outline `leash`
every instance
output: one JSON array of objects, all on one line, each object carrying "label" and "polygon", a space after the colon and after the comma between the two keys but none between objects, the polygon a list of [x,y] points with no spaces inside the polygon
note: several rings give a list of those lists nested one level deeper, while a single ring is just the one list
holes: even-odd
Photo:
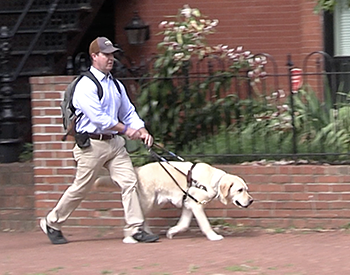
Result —
[{"label": "leash", "polygon": [[[199,182],[192,178],[192,170],[193,170],[197,163],[195,161],[192,165],[190,169],[187,174],[180,170],[176,167],[171,164],[167,159],[159,155],[152,150],[152,151],[157,159],[158,157],[161,161],[166,162],[176,170],[185,176],[186,175],[188,188],[192,186],[193,186],[192,182],[193,184],[194,182],[194,187],[207,191],[206,187],[200,184]],[[172,152],[166,149],[162,146],[156,143],[153,144],[153,145],[158,148],[162,149],[163,151],[168,153],[172,156],[175,157],[183,162],[185,161],[183,158]]]},{"label": "leash", "polygon": [[[194,182],[196,187],[201,189],[207,191],[206,187],[202,185],[199,185],[197,181],[192,179],[192,171],[196,164],[197,163],[194,163],[188,173],[189,174],[186,174],[182,171],[173,165],[165,158],[156,153],[151,147],[146,148],[148,151],[154,158],[159,159],[158,163],[160,164],[163,169],[170,177],[184,194],[183,199],[184,200],[185,200],[187,196],[194,200],[195,202],[199,204],[203,204],[204,203],[200,202],[181,187],[180,185],[174,177],[163,164],[162,162],[166,163],[172,167],[177,171],[186,177],[187,181],[187,185],[189,189],[192,185],[192,182]],[[163,147],[158,144],[154,143],[153,145],[158,148],[159,148],[173,156],[182,161],[184,161],[185,160],[181,157],[172,152],[167,150]]]},{"label": "leash", "polygon": [[172,156],[178,159],[183,162],[185,161],[183,158],[170,151],[166,149],[162,146],[156,143],[153,144],[153,145],[160,149],[164,150],[163,151],[168,153]]}]

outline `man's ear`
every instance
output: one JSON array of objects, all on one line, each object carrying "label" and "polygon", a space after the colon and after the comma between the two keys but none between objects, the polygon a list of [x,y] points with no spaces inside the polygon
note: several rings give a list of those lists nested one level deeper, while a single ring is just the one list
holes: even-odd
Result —
[{"label": "man's ear", "polygon": [[219,187],[219,198],[222,203],[226,205],[227,205],[227,198],[229,194],[230,189],[233,185],[233,183],[229,182],[223,182]]},{"label": "man's ear", "polygon": [[91,53],[90,58],[91,56],[92,61],[93,60],[97,57],[97,54],[95,53]]}]

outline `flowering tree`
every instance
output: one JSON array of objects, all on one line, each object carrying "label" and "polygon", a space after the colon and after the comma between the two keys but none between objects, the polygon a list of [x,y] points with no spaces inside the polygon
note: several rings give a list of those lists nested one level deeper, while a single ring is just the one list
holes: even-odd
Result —
[{"label": "flowering tree", "polygon": [[195,8],[190,8],[187,4],[178,12],[177,16],[171,16],[168,18],[173,20],[162,21],[159,25],[162,35],[164,36],[163,41],[158,44],[160,54],[155,65],[155,69],[166,68],[162,73],[168,76],[180,71],[184,64],[195,57],[201,60],[213,56],[230,59],[231,63],[230,68],[236,71],[243,69],[252,69],[250,77],[259,77],[262,72],[262,65],[266,62],[258,58],[254,58],[250,51],[244,51],[242,46],[238,46],[236,49],[230,48],[226,45],[220,44],[212,46],[207,44],[206,37],[215,32],[215,28],[219,22],[217,19],[211,20],[202,15],[199,10]]},{"label": "flowering tree", "polygon": [[[231,113],[237,101],[232,94],[228,95],[227,90],[233,77],[239,77],[254,87],[265,73],[263,68],[267,60],[263,57],[256,57],[249,51],[245,51],[241,45],[234,49],[222,44],[212,46],[207,43],[207,36],[214,33],[219,22],[217,19],[211,20],[202,15],[198,9],[186,5],[174,16],[170,16],[159,24],[163,40],[158,45],[159,52],[150,71],[149,81],[144,84],[139,98],[140,114],[150,122],[148,128],[159,141],[171,142],[178,148],[199,137],[201,133],[214,132],[225,123],[231,124]],[[209,59],[224,60],[228,66],[224,70],[218,70],[209,75],[195,78],[191,77],[191,70],[194,62],[198,62]]]}]

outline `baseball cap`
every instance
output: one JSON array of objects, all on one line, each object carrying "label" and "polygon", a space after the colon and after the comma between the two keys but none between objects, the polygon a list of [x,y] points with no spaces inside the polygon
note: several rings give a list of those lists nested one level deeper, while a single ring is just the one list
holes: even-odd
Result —
[{"label": "baseball cap", "polygon": [[101,52],[104,53],[112,53],[120,49],[114,47],[112,42],[108,39],[105,37],[97,37],[96,39],[91,42],[89,49],[89,54]]}]

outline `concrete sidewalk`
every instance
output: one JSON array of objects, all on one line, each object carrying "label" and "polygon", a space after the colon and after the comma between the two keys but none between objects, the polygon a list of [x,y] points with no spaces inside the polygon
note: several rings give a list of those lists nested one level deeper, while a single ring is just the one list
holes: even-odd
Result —
[{"label": "concrete sidewalk", "polygon": [[47,237],[40,231],[21,233],[0,233],[0,275],[78,275],[117,274],[121,275],[140,274],[160,275],[209,274],[279,275],[283,274],[306,275],[327,275],[331,274],[344,275],[350,274],[349,248],[350,244],[350,235],[348,231],[313,232],[269,233],[265,231],[256,231],[236,233],[226,237],[223,241],[210,242],[202,235],[190,232],[170,240],[162,236],[159,242],[147,244],[122,244],[122,237],[110,232],[91,232],[87,230],[79,230],[65,229],[64,234],[71,243],[64,245],[51,245]]}]

